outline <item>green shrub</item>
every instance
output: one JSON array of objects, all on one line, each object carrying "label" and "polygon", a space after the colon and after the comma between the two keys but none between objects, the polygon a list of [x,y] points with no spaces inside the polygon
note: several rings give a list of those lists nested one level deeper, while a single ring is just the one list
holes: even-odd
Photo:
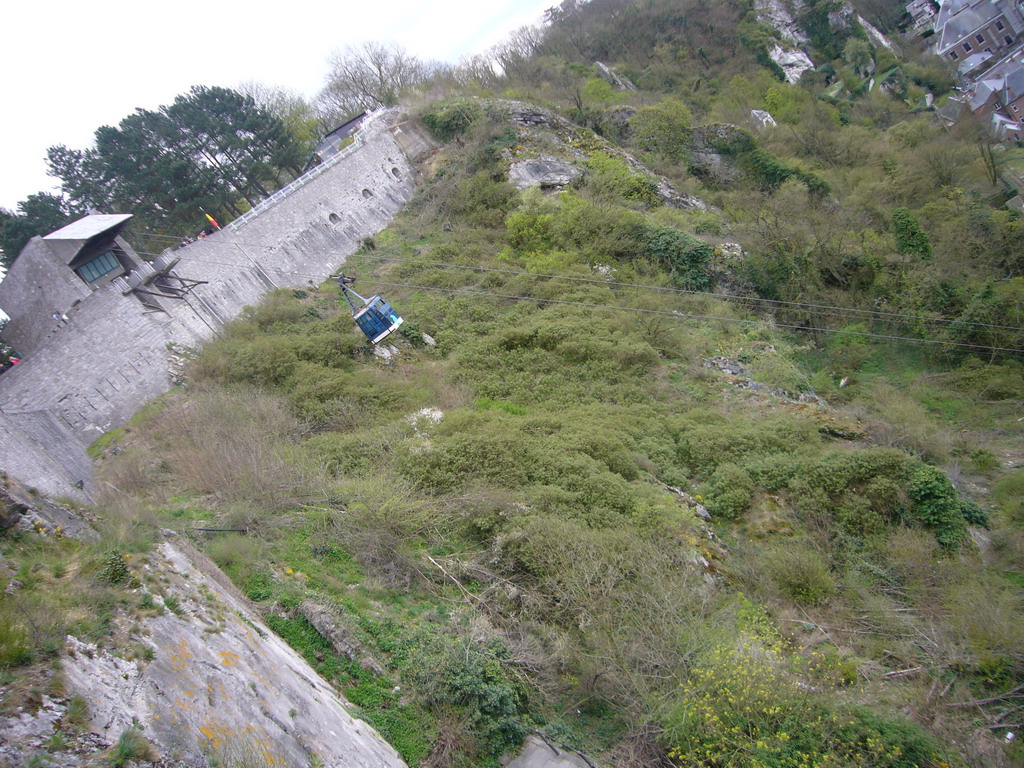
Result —
[{"label": "green shrub", "polygon": [[956,492],[946,474],[941,470],[932,466],[921,464],[913,472],[908,490],[909,495],[912,500],[911,515],[916,522],[933,531],[939,543],[947,549],[959,548],[967,534],[967,527]]},{"label": "green shrub", "polygon": [[656,184],[651,177],[633,172],[622,158],[602,152],[595,152],[587,160],[589,174],[588,187],[598,195],[618,197],[652,207],[661,203]]},{"label": "green shrub", "polygon": [[448,204],[449,210],[472,226],[496,228],[502,225],[508,212],[512,210],[517,203],[518,191],[514,186],[506,182],[495,180],[488,172],[482,171],[458,183],[455,193]]},{"label": "green shrub", "polygon": [[706,290],[711,284],[709,265],[715,251],[711,245],[674,227],[648,224],[643,229],[642,240],[646,251],[654,261],[672,273],[677,283],[690,290]]},{"label": "green shrub", "polygon": [[987,513],[982,507],[974,501],[969,499],[960,499],[959,506],[961,515],[968,524],[982,527],[989,528],[989,521]]},{"label": "green shrub", "polygon": [[827,563],[818,551],[809,547],[791,543],[784,543],[772,552],[767,564],[768,573],[783,594],[799,603],[807,605],[815,605],[823,602],[835,592],[835,584]]},{"label": "green shrub", "polygon": [[926,259],[932,259],[932,248],[928,237],[916,219],[906,207],[893,209],[892,216],[892,223],[898,253],[916,255]]},{"label": "green shrub", "polygon": [[422,633],[412,641],[415,651],[409,656],[409,672],[416,681],[431,707],[442,711],[452,706],[468,711],[473,730],[479,734],[489,753],[495,756],[519,746],[527,730],[527,698],[524,690],[505,667],[509,660],[508,647],[500,640],[494,639],[479,643],[471,638],[457,638],[431,633]]},{"label": "green shrub", "polygon": [[738,519],[748,510],[751,501],[754,486],[749,474],[737,465],[732,463],[724,463],[719,465],[706,485],[705,495],[708,499],[708,509],[717,517],[725,519]]},{"label": "green shrub", "polygon": [[468,99],[453,99],[437,103],[421,116],[421,120],[438,140],[446,142],[466,133],[470,127],[481,117],[481,110],[476,103]]},{"label": "green shrub", "polygon": [[850,535],[861,538],[867,538],[878,535],[884,532],[886,525],[886,518],[879,510],[880,504],[870,498],[858,496],[850,496],[836,509],[836,520],[840,527]]},{"label": "green shrub", "polygon": [[654,105],[640,108],[630,121],[634,142],[638,147],[661,154],[672,159],[679,159],[683,157],[691,140],[692,113],[684,103],[672,97],[668,97]]},{"label": "green shrub", "polygon": [[129,570],[126,562],[127,554],[112,550],[104,559],[102,568],[99,574],[100,580],[113,585],[124,586],[137,586],[138,582]]}]

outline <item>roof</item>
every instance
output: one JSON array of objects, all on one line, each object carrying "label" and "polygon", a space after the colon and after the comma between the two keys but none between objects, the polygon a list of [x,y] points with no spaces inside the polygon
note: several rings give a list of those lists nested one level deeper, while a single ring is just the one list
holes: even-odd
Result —
[{"label": "roof", "polygon": [[969,106],[972,112],[976,111],[986,103],[993,94],[1003,88],[1004,82],[1003,78],[990,78],[978,82],[971,94]]},{"label": "roof", "polygon": [[1004,101],[1009,104],[1024,95],[1024,65],[1021,65],[1007,74],[1005,80],[1005,92]]},{"label": "roof", "polygon": [[92,247],[105,236],[110,239],[119,234],[120,230],[133,215],[127,214],[90,214],[61,228],[41,238],[51,252],[65,264],[70,265],[83,251]]},{"label": "roof", "polygon": [[43,237],[46,241],[63,240],[84,241],[110,230],[132,218],[132,214],[90,214],[67,225]]},{"label": "roof", "polygon": [[958,72],[962,74],[968,74],[976,69],[989,59],[993,58],[993,54],[989,52],[981,52],[972,55],[962,60],[958,68]]},{"label": "roof", "polygon": [[354,124],[360,122],[368,113],[364,111],[324,135],[324,139],[336,135],[349,129],[349,133],[345,133],[345,136],[349,135]]},{"label": "roof", "polygon": [[970,2],[966,0],[953,0],[942,5],[936,24],[936,29],[941,29],[941,36],[938,49],[941,52],[956,44],[973,32],[1003,13],[996,3],[989,0]]}]

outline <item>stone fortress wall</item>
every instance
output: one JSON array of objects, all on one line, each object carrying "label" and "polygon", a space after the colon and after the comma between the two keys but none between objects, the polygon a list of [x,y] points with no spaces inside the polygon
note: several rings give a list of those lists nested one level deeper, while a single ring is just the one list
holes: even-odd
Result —
[{"label": "stone fortress wall", "polygon": [[216,336],[227,322],[275,288],[297,288],[323,281],[357,249],[364,238],[380,232],[412,196],[415,185],[414,161],[432,148],[431,140],[399,111],[391,110],[371,115],[362,126],[356,143],[330,169],[313,172],[274,204],[240,226],[230,227],[175,251],[174,275],[202,282],[182,299],[147,297],[165,311],[152,311],[133,293],[124,294],[114,282],[85,297],[49,334],[38,348],[0,378],[0,468],[24,484],[53,495],[89,501],[93,488],[92,468],[84,449],[104,432],[122,425],[143,406],[172,387],[181,348],[194,348]]}]

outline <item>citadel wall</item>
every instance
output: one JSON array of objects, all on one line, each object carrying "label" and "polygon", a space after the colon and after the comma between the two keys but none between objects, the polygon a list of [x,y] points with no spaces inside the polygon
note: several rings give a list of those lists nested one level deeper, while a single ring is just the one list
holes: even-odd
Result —
[{"label": "citadel wall", "polygon": [[174,252],[180,258],[172,273],[189,280],[204,281],[183,298],[148,297],[165,311],[151,311],[134,294],[123,295],[115,283],[87,295],[32,353],[0,379],[0,468],[24,483],[51,494],[89,500],[93,479],[84,448],[101,434],[124,423],[147,402],[172,387],[181,347],[196,347],[217,335],[226,323],[273,288],[297,288],[325,280],[358,248],[362,240],[381,231],[410,199],[415,187],[414,159],[433,146],[428,137],[394,110],[365,120],[358,143],[332,167],[304,183],[241,226],[226,229]]}]

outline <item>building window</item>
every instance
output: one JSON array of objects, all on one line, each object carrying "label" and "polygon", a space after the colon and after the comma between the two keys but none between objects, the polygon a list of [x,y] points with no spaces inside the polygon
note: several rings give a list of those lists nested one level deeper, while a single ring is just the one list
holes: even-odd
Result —
[{"label": "building window", "polygon": [[1015,104],[1011,106],[1012,111],[1016,113],[1017,111],[1018,113],[1018,106]]},{"label": "building window", "polygon": [[79,274],[86,282],[93,282],[109,273],[122,268],[120,263],[112,251],[107,251],[76,268]]},{"label": "building window", "polygon": [[1001,108],[1001,104],[999,101],[995,101],[993,105],[993,109],[997,110]]},{"label": "building window", "polygon": [[950,56],[952,60],[956,60],[959,58],[957,53],[954,51],[950,51]]},{"label": "building window", "polygon": [[1004,40],[1007,45],[1012,45],[1013,43],[1013,38],[1008,35],[1004,37]]},{"label": "building window", "polygon": [[982,34],[978,34],[977,36],[976,34],[976,40],[979,44],[983,44],[985,42],[985,38]]},{"label": "building window", "polygon": [[963,48],[965,52],[969,52],[973,49],[972,48],[970,44],[966,42],[963,43]]},{"label": "building window", "polygon": [[996,21],[996,22],[995,26],[998,31],[1002,31],[1005,27],[1002,21]]}]

